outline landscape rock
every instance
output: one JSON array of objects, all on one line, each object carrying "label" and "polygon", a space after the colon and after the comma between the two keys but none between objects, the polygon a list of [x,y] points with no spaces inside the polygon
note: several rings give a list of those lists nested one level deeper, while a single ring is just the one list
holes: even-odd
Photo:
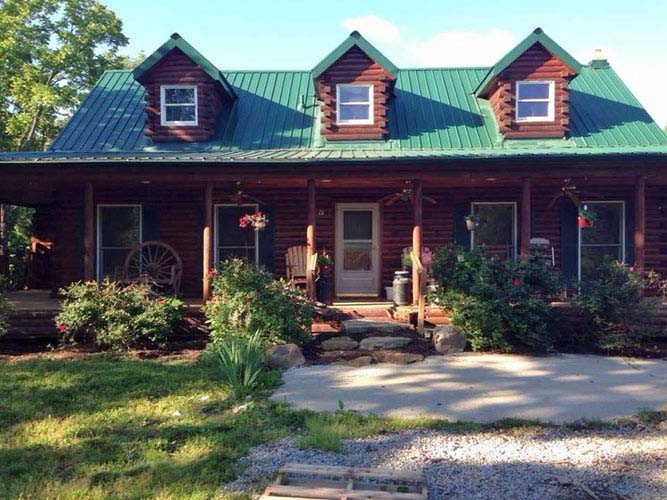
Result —
[{"label": "landscape rock", "polygon": [[374,359],[370,356],[362,356],[349,360],[343,361],[341,364],[352,367],[361,367],[371,365]]},{"label": "landscape rock", "polygon": [[408,337],[369,337],[362,340],[359,347],[364,350],[389,349],[400,348],[410,343],[411,339]]},{"label": "landscape rock", "polygon": [[300,348],[296,345],[291,343],[288,344],[272,346],[268,348],[265,355],[265,359],[268,366],[273,369],[286,369],[302,365],[306,362]]},{"label": "landscape rock", "polygon": [[465,333],[460,329],[450,325],[438,325],[433,332],[433,341],[435,350],[441,354],[447,354],[463,352],[467,341]]},{"label": "landscape rock", "polygon": [[356,349],[360,343],[347,336],[341,336],[339,337],[334,337],[326,340],[321,343],[321,348],[326,351],[343,350],[351,350]]},{"label": "landscape rock", "polygon": [[394,352],[389,351],[389,352],[378,353],[376,357],[378,362],[396,364],[410,364],[424,360],[424,355],[416,353],[412,353]]},{"label": "landscape rock", "polygon": [[342,327],[345,332],[349,334],[363,334],[372,332],[393,333],[399,332],[405,329],[405,325],[398,323],[387,321],[378,321],[370,319],[354,319],[342,321]]}]

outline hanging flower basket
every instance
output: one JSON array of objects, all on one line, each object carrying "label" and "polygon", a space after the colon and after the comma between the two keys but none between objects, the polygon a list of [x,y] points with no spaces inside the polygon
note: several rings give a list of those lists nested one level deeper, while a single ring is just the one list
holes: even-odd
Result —
[{"label": "hanging flower basket", "polygon": [[596,214],[592,211],[588,209],[589,208],[585,205],[579,210],[578,221],[578,225],[580,229],[588,228],[592,227],[596,218]]},{"label": "hanging flower basket", "polygon": [[245,214],[239,218],[239,226],[244,229],[250,227],[256,231],[260,231],[265,229],[268,224],[268,218],[261,211],[257,211],[252,214]]},{"label": "hanging flower basket", "polygon": [[580,229],[588,228],[593,226],[593,224],[592,220],[590,220],[579,215],[578,220],[578,225]]},{"label": "hanging flower basket", "polygon": [[466,228],[470,231],[472,231],[476,229],[479,225],[479,217],[473,214],[471,214],[464,217],[464,219],[466,224]]}]

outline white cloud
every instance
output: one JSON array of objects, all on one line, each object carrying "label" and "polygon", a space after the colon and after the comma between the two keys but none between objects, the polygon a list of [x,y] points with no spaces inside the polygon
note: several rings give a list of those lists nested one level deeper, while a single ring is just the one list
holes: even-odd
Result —
[{"label": "white cloud", "polygon": [[402,41],[400,31],[396,25],[389,21],[372,14],[364,16],[345,19],[342,24],[350,32],[355,30],[360,32],[363,36],[378,43],[394,44],[398,44]]}]

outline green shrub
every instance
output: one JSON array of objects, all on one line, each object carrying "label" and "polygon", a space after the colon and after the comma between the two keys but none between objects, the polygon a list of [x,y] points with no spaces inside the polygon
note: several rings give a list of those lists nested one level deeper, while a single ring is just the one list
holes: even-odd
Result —
[{"label": "green shrub", "polygon": [[265,343],[281,343],[292,342],[301,344],[309,340],[314,313],[314,309],[302,292],[294,288],[285,280],[274,280],[272,275],[263,269],[259,269],[242,259],[232,259],[221,263],[218,271],[212,275],[213,296],[204,309],[211,338],[214,343],[230,335],[234,335],[240,332],[260,332],[262,338]]},{"label": "green shrub", "polygon": [[453,324],[465,331],[473,350],[496,350],[510,352],[517,350],[544,352],[551,350],[555,340],[551,310],[549,304],[551,296],[557,292],[559,284],[557,274],[548,266],[540,262],[518,263],[488,257],[481,248],[468,252],[449,247],[443,247],[436,252],[433,261],[432,270],[437,286],[432,298],[450,310]]},{"label": "green shrub", "polygon": [[8,301],[4,295],[0,294],[0,336],[4,335],[7,331],[9,324],[9,317],[10,307]]},{"label": "green shrub", "polygon": [[56,325],[62,336],[63,341],[72,342],[79,335],[90,337],[100,346],[117,350],[131,347],[140,341],[147,340],[162,344],[182,317],[183,302],[174,297],[152,297],[149,285],[137,284],[126,285],[106,279],[103,283],[89,282],[80,282],[74,283],[60,291],[64,298],[61,311],[56,318]]},{"label": "green shrub", "polygon": [[259,331],[248,337],[230,336],[221,340],[215,344],[214,349],[215,354],[223,380],[229,385],[235,397],[240,399],[251,393],[258,386],[264,367],[263,361],[264,349]]},{"label": "green shrub", "polygon": [[583,324],[592,338],[592,342],[602,349],[621,349],[639,344],[644,333],[652,327],[649,326],[656,313],[659,299],[646,297],[641,293],[644,286],[643,280],[629,267],[623,263],[612,259],[606,259],[598,269],[595,276],[581,283],[580,292],[576,300],[576,305],[583,318]]}]

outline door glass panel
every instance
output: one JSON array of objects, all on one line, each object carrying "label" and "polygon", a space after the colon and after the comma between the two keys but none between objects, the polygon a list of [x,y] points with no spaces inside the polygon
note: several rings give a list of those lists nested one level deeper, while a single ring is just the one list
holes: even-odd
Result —
[{"label": "door glass panel", "polygon": [[251,228],[241,228],[239,224],[239,220],[243,215],[256,212],[257,206],[225,206],[223,207],[218,207],[218,225],[217,229],[218,239],[218,260],[222,261],[230,258],[239,257],[245,258],[251,262],[255,262],[256,258],[256,232]]},{"label": "door glass panel", "polygon": [[372,211],[345,211],[343,215],[344,221],[344,233],[343,238],[346,240],[372,240]]},{"label": "door glass panel", "polygon": [[473,213],[478,217],[479,223],[473,234],[473,247],[480,246],[485,248],[491,254],[506,259],[510,259],[514,257],[514,244],[515,240],[514,231],[514,212],[515,208],[514,204],[507,203],[487,204],[477,203],[473,205]]},{"label": "door glass panel", "polygon": [[141,206],[105,206],[99,208],[99,215],[98,226],[100,241],[98,269],[99,278],[107,276],[114,278],[120,277],[122,268],[127,255],[141,242]]},{"label": "door glass panel", "polygon": [[593,225],[589,227],[580,229],[580,266],[581,270],[580,279],[585,280],[595,275],[596,270],[607,257],[617,260],[623,260],[623,226],[624,210],[623,203],[617,202],[590,202],[583,204],[584,209],[590,212],[594,215]]},{"label": "door glass panel", "polygon": [[345,242],[344,245],[343,264],[344,270],[357,271],[368,271],[372,270],[372,242]]}]

